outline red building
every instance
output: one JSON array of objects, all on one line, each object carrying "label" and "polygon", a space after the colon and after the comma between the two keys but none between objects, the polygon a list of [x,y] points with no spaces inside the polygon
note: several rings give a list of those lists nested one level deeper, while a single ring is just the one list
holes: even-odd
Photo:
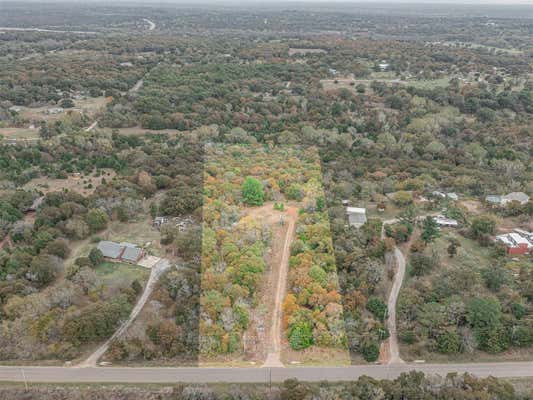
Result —
[{"label": "red building", "polygon": [[522,255],[529,254],[533,249],[533,243],[530,242],[529,235],[525,235],[515,232],[497,236],[496,239],[501,242],[506,246],[506,250],[507,254],[512,255]]}]

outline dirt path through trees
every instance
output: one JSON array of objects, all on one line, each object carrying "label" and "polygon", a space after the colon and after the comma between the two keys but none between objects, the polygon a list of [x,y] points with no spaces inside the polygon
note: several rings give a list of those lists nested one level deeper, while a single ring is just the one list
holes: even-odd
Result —
[{"label": "dirt path through trees", "polygon": [[274,210],[274,202],[269,202],[260,207],[251,207],[246,210],[247,215],[259,220],[271,229],[272,234],[270,254],[268,262],[269,266],[269,272],[265,279],[265,283],[258,298],[261,305],[262,311],[256,310],[251,317],[251,323],[246,333],[247,341],[246,350],[248,359],[263,363],[263,367],[283,367],[280,358],[283,329],[282,322],[282,307],[286,291],[290,248],[294,235],[298,214],[299,204],[284,204],[285,211]]},{"label": "dirt path through trees", "polygon": [[396,307],[398,298],[403,281],[404,278],[406,265],[404,256],[399,248],[395,247],[394,250],[394,255],[396,267],[394,282],[391,291],[388,302],[388,314],[387,325],[390,335],[388,342],[389,355],[388,364],[403,363],[403,360],[400,358],[397,334],[396,317]]},{"label": "dirt path through trees", "polygon": [[287,209],[285,221],[287,228],[285,235],[281,260],[277,268],[273,268],[274,278],[276,284],[274,290],[274,301],[271,327],[267,357],[263,367],[283,367],[280,357],[281,351],[282,333],[283,329],[282,324],[282,314],[283,316],[282,306],[286,291],[290,251],[290,248],[294,234],[298,212],[297,207],[288,207]]},{"label": "dirt path through trees", "polygon": [[[379,362],[382,364],[393,364],[404,363],[400,356],[397,334],[396,313],[396,308],[397,302],[405,274],[406,264],[404,255],[398,247],[395,247],[392,253],[393,257],[388,257],[389,262],[393,262],[394,276],[394,281],[389,296],[387,305],[388,309],[388,315],[386,323],[389,331],[389,339],[382,343],[380,351]],[[383,222],[381,236],[385,238],[385,225],[397,223],[399,219],[391,219]]]}]

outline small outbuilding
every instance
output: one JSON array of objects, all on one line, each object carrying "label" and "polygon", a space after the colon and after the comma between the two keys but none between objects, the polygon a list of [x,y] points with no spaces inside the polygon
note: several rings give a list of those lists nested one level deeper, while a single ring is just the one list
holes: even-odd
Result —
[{"label": "small outbuilding", "polygon": [[38,210],[44,201],[44,196],[40,196],[33,200],[32,204],[28,207],[23,210],[26,212],[34,212]]},{"label": "small outbuilding", "polygon": [[163,216],[158,216],[154,218],[152,226],[156,229],[160,229],[162,225],[163,225],[168,222],[168,218]]},{"label": "small outbuilding", "polygon": [[367,219],[366,214],[366,209],[364,208],[352,207],[347,207],[347,213],[348,217],[349,225],[354,227],[359,228],[366,223]]},{"label": "small outbuilding", "polygon": [[454,219],[448,218],[444,216],[440,215],[433,217],[434,220],[437,224],[438,225],[442,227],[457,227],[458,225],[458,221]]},{"label": "small outbuilding", "polygon": [[502,199],[502,197],[498,195],[488,195],[485,197],[485,201],[490,204],[497,205],[498,205],[501,203]]},{"label": "small outbuilding", "polygon": [[455,192],[448,192],[447,194],[446,192],[446,197],[454,201],[458,201],[459,197]]}]

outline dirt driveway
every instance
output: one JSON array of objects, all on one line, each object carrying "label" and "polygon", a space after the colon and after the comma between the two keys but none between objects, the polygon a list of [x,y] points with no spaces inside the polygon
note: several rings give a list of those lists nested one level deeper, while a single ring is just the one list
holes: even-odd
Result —
[{"label": "dirt driveway", "polygon": [[286,290],[288,270],[288,265],[290,254],[290,248],[294,235],[299,206],[295,204],[285,204],[285,211],[274,210],[273,203],[268,203],[260,207],[248,208],[246,214],[260,220],[270,227],[272,231],[272,243],[268,261],[269,269],[259,296],[259,303],[265,311],[263,313],[257,312],[252,316],[250,325],[246,333],[248,343],[247,348],[248,358],[257,360],[267,366],[283,366],[280,360],[282,337],[282,306]]}]

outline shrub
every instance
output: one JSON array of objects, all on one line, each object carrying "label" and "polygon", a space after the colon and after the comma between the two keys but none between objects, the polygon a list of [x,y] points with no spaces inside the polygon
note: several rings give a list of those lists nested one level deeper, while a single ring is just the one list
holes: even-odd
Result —
[{"label": "shrub", "polygon": [[470,232],[473,238],[478,239],[486,235],[491,235],[494,233],[496,226],[496,220],[494,216],[488,215],[482,215],[472,219],[471,223]]},{"label": "shrub", "polygon": [[97,232],[106,228],[109,219],[107,214],[104,210],[99,208],[89,210],[87,214],[86,221],[90,228],[92,232]]},{"label": "shrub", "polygon": [[437,347],[438,351],[444,354],[453,354],[461,352],[461,342],[462,344],[461,338],[457,333],[453,331],[448,331],[450,332],[445,332],[441,334],[437,337]]},{"label": "shrub", "polygon": [[242,186],[242,193],[243,199],[246,204],[250,206],[261,206],[264,202],[264,191],[262,183],[256,179],[251,177],[247,177]]},{"label": "shrub", "polygon": [[373,362],[377,360],[379,356],[380,349],[378,343],[374,341],[370,342],[362,345],[360,351],[364,359],[368,362]]},{"label": "shrub", "polygon": [[412,203],[413,199],[412,194],[406,191],[399,191],[394,194],[393,198],[393,202],[399,206],[406,206]]},{"label": "shrub", "polygon": [[301,322],[291,327],[289,335],[289,342],[292,349],[297,350],[302,350],[309,347],[313,344],[313,338],[312,329],[309,323],[305,322]]},{"label": "shrub", "polygon": [[435,262],[432,257],[426,255],[421,253],[415,253],[411,255],[410,263],[411,271],[412,275],[417,276],[422,276],[426,274],[434,268]]},{"label": "shrub", "polygon": [[65,240],[61,239],[57,239],[47,244],[45,251],[49,254],[54,255],[63,259],[65,259],[68,255],[70,251],[68,244]]},{"label": "shrub", "polygon": [[370,297],[367,302],[366,307],[375,317],[382,321],[384,320],[387,314],[387,306],[380,298],[376,297]]},{"label": "shrub", "polygon": [[313,265],[310,269],[308,273],[309,276],[323,287],[327,286],[328,280],[327,274],[321,267],[314,265]]},{"label": "shrub", "polygon": [[399,338],[400,336],[400,340],[407,344],[414,344],[416,341],[417,340],[415,332],[412,330],[408,330],[400,333]]},{"label": "shrub", "polygon": [[304,197],[304,193],[300,185],[293,183],[286,189],[285,193],[288,199],[291,200],[301,201]]},{"label": "shrub", "polygon": [[96,266],[103,262],[104,258],[103,253],[97,248],[92,248],[90,252],[88,257],[90,261],[93,266]]}]

